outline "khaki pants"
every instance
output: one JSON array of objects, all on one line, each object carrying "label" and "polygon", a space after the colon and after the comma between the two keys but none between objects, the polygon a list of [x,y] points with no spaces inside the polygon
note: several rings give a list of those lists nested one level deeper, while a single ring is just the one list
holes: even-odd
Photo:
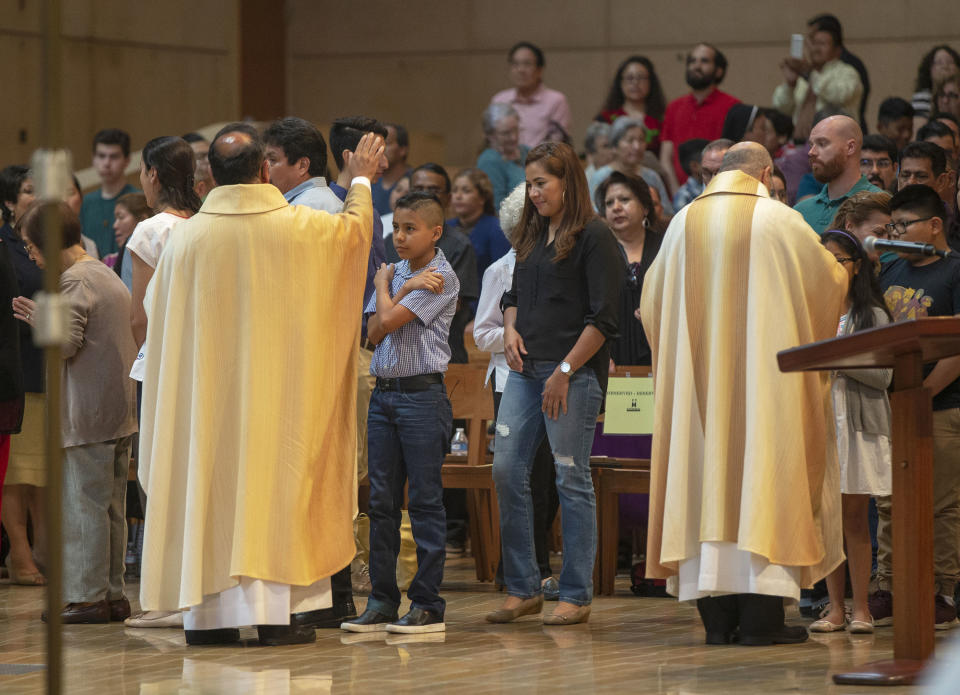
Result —
[{"label": "khaki pants", "polygon": [[373,352],[360,347],[358,363],[357,407],[357,482],[364,480],[367,475],[368,460],[367,441],[367,419],[370,398],[376,382],[375,377],[370,374],[370,369]]},{"label": "khaki pants", "polygon": [[[937,593],[953,597],[955,585],[960,576],[960,407],[933,412],[933,435],[934,535],[933,539],[934,561],[934,574]],[[879,515],[877,589],[892,590],[891,497],[876,498]]]}]

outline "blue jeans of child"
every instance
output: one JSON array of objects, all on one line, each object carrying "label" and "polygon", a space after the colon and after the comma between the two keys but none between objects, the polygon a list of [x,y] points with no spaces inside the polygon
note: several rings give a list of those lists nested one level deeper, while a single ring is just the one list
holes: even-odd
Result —
[{"label": "blue jeans of child", "polygon": [[506,383],[498,415],[493,472],[499,502],[504,574],[509,595],[526,599],[541,593],[541,576],[534,551],[533,514],[530,489],[530,474],[536,450],[545,431],[553,453],[557,486],[562,514],[563,560],[559,581],[559,600],[578,605],[591,604],[593,592],[592,581],[597,539],[595,499],[589,463],[596,422],[602,400],[602,393],[596,376],[590,368],[579,369],[570,379],[567,401],[567,412],[554,421],[541,411],[544,384],[556,368],[557,362],[526,359],[523,373],[511,371]]},{"label": "blue jeans of child", "polygon": [[368,456],[368,477],[370,485],[370,549],[369,566],[372,588],[367,607],[385,614],[392,614],[400,607],[401,597],[396,578],[396,568],[400,545],[401,510],[404,500],[404,483],[408,480],[409,512],[413,536],[417,546],[418,569],[407,592],[413,606],[444,615],[445,602],[438,594],[443,575],[446,529],[441,467],[451,441],[452,413],[443,384],[435,384],[423,391],[386,391],[376,387],[371,396],[367,424]]}]

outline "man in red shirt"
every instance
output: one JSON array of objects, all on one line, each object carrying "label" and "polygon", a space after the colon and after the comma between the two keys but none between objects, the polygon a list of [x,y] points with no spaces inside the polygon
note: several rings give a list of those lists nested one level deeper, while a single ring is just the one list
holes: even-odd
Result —
[{"label": "man in red shirt", "polygon": [[727,59],[717,48],[709,44],[699,43],[687,56],[686,81],[692,90],[690,94],[674,100],[668,105],[664,118],[661,139],[660,160],[669,180],[666,184],[674,191],[688,178],[681,166],[677,154],[680,143],[695,138],[703,138],[711,141],[720,138],[725,117],[731,106],[740,102],[736,98],[719,90],[717,86],[725,76],[727,68]]}]

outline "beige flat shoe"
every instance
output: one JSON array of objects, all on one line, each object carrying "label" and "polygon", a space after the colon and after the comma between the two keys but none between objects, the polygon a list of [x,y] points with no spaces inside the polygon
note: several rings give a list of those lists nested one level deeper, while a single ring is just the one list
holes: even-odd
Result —
[{"label": "beige flat shoe", "polygon": [[588,622],[591,610],[591,605],[586,605],[578,608],[575,612],[564,615],[559,615],[555,612],[549,615],[545,615],[542,621],[544,625],[570,625],[584,623]]},{"label": "beige flat shoe", "polygon": [[835,624],[825,618],[813,622],[808,628],[809,631],[813,633],[828,633],[846,630],[847,625],[846,619],[842,624]]},{"label": "beige flat shoe", "polygon": [[524,600],[517,608],[511,609],[502,608],[486,614],[485,619],[487,622],[500,624],[510,622],[522,616],[536,614],[542,610],[543,602],[543,596],[540,595]]},{"label": "beige flat shoe", "polygon": [[870,634],[874,632],[874,625],[872,621],[868,621],[853,620],[849,622],[848,631],[853,634]]}]

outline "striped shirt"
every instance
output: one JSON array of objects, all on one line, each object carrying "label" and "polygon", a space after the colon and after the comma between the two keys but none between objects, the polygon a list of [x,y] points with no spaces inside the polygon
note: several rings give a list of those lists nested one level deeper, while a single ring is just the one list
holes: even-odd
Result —
[{"label": "striped shirt", "polygon": [[[439,295],[427,290],[420,289],[410,292],[398,303],[415,314],[416,318],[386,336],[375,348],[370,369],[372,375],[384,378],[398,378],[446,371],[451,354],[448,339],[451,323],[456,310],[459,291],[459,282],[455,273],[441,250],[437,248],[435,257],[423,270],[411,271],[408,260],[401,260],[394,265],[394,275],[390,290],[391,296],[395,296],[407,280],[428,268],[435,267],[444,278],[444,289]],[[368,316],[376,312],[376,291],[363,311]]]}]

